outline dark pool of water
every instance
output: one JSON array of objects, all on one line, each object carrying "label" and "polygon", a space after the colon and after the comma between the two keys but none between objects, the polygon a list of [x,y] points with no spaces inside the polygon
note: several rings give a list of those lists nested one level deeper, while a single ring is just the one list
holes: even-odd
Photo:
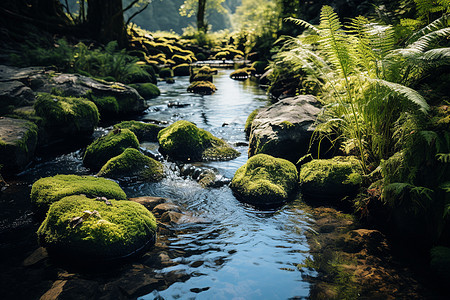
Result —
[{"label": "dark pool of water", "polygon": [[[203,188],[191,179],[181,177],[176,165],[166,162],[167,178],[158,183],[121,184],[129,197],[146,196],[159,196],[166,197],[206,222],[200,224],[182,225],[175,229],[178,233],[166,238],[167,251],[179,254],[173,255],[176,265],[155,270],[161,276],[176,271],[187,275],[183,280],[166,287],[157,288],[147,295],[141,295],[140,299],[153,299],[160,296],[166,299],[272,299],[307,298],[311,287],[297,267],[309,256],[309,249],[304,233],[309,230],[310,218],[293,202],[275,210],[262,211],[241,203],[234,197],[229,187],[213,188]],[[191,121],[232,144],[246,141],[243,129],[247,116],[255,109],[268,104],[268,96],[252,81],[241,82],[230,80],[228,70],[215,75],[214,82],[218,89],[215,94],[208,96],[195,95],[185,92],[189,82],[188,78],[177,78],[175,84],[159,83],[162,96],[148,101],[151,106],[141,120],[155,120],[171,123],[182,119]],[[12,268],[34,250],[36,243],[28,240],[33,238],[37,224],[33,223],[28,197],[31,184],[39,178],[59,174],[90,174],[88,169],[84,168],[81,161],[81,149],[72,152],[42,159],[12,182],[10,187],[0,197],[0,250],[3,255],[18,256],[8,262],[2,262],[3,267]],[[247,161],[247,146],[235,147],[243,155],[231,161],[201,163],[200,165],[214,168],[223,176],[231,178],[236,170]],[[13,243],[22,243],[24,249],[15,253]]]}]

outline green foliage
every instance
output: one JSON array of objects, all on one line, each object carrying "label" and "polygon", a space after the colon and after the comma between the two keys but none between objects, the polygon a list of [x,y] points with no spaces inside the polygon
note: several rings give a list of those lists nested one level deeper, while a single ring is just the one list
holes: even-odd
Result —
[{"label": "green foliage", "polygon": [[102,178],[98,178],[91,176],[63,175],[57,175],[52,177],[41,178],[33,184],[30,196],[32,203],[38,211],[41,214],[46,212],[51,204],[58,201],[66,196],[83,194],[89,197],[105,197],[112,199],[122,200],[127,199],[126,195],[116,182]]},{"label": "green foliage", "polygon": [[114,125],[114,129],[128,129],[135,134],[139,142],[149,141],[150,142],[157,142],[157,136],[162,127],[154,124],[147,123],[131,120],[133,121],[124,121],[120,123]]},{"label": "green foliage", "polygon": [[97,139],[87,147],[83,157],[83,162],[85,166],[94,170],[99,170],[107,161],[113,157],[120,155],[126,148],[139,148],[139,141],[134,133],[127,129],[117,129],[112,131],[105,136],[101,137]]},{"label": "green foliage", "polygon": [[158,139],[161,151],[169,155],[171,158],[185,161],[194,160],[225,160],[232,159],[240,155],[240,154],[225,142],[222,140],[217,138],[207,131],[196,127],[193,123],[182,120],[172,124],[158,133]]},{"label": "green foliage", "polygon": [[134,178],[138,180],[151,181],[158,181],[162,179],[164,174],[163,164],[151,158],[146,156],[134,148],[128,148],[121,154],[112,158],[102,167],[97,176],[101,176],[121,180],[128,178]]},{"label": "green foliage", "polygon": [[276,158],[265,154],[258,154],[249,158],[246,164],[240,167],[236,172],[233,178],[230,186],[235,193],[244,201],[257,205],[276,205],[285,202],[292,195],[296,188],[298,177],[298,173],[295,165],[288,161],[280,158]]},{"label": "green foliage", "polygon": [[[124,201],[108,200],[109,204],[83,195],[66,197],[51,206],[46,218],[37,231],[40,244],[48,249],[50,253],[62,256],[66,259],[76,258],[94,262],[122,258],[135,252],[155,241],[156,229],[156,219],[145,207],[140,204],[130,201]],[[74,227],[74,218],[82,217],[83,221]]]}]

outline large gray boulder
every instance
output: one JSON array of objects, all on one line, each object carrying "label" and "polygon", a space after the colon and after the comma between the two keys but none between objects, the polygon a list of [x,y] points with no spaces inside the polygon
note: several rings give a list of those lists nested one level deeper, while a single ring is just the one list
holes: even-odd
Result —
[{"label": "large gray boulder", "polygon": [[34,100],[34,94],[32,90],[19,81],[14,80],[9,82],[0,82],[0,114],[7,113],[11,106],[14,107],[22,106],[26,106],[32,104]]},{"label": "large gray boulder", "polygon": [[272,156],[286,159],[294,163],[300,158],[307,153],[309,147],[310,139],[315,129],[314,124],[320,111],[320,104],[314,96],[308,95],[303,95],[299,96],[286,98],[266,108],[261,109],[252,121],[250,128],[249,149],[248,153],[249,157],[261,153],[268,154]]},{"label": "large gray boulder", "polygon": [[8,172],[15,173],[23,170],[33,158],[37,143],[37,125],[25,120],[2,117],[0,119],[0,165],[3,165],[2,171],[5,175]]}]

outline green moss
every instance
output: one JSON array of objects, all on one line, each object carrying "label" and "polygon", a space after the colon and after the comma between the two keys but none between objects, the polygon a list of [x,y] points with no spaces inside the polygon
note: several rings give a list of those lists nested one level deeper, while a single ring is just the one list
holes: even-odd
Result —
[{"label": "green moss", "polygon": [[245,134],[246,132],[246,137],[248,138],[250,134],[251,126],[254,119],[258,113],[260,109],[254,109],[249,115],[246,121],[244,128]]},{"label": "green moss", "polygon": [[230,78],[237,80],[244,80],[250,77],[250,72],[247,67],[242,69],[238,69],[234,71],[230,74]]},{"label": "green moss", "polygon": [[213,93],[217,90],[216,86],[212,83],[208,81],[193,81],[187,89],[188,92],[196,93],[204,95],[209,95]]},{"label": "green moss", "polygon": [[214,57],[214,58],[219,60],[224,59],[226,59],[230,56],[230,52],[228,51],[221,51],[217,53]]},{"label": "green moss", "polygon": [[147,141],[152,142],[157,142],[157,136],[159,131],[164,128],[159,125],[132,120],[133,121],[124,121],[115,125],[114,124],[114,128],[123,129],[128,129],[135,134],[139,142]]},{"label": "green moss", "polygon": [[[154,244],[157,226],[155,218],[143,205],[130,201],[123,201],[109,200],[110,205],[102,201],[97,201],[81,195],[65,197],[51,206],[46,218],[37,232],[40,244],[48,249],[50,254],[55,254],[67,259],[76,258],[85,261],[94,262],[121,258]],[[84,216],[82,223],[74,226],[73,218]],[[90,216],[86,211],[92,212],[98,211]]]},{"label": "green moss", "polygon": [[279,124],[284,128],[282,129],[286,129],[293,128],[294,126],[291,122],[287,121],[283,121]]},{"label": "green moss", "polygon": [[190,74],[190,68],[189,64],[185,63],[186,64],[181,64],[176,66],[173,68],[173,72],[175,76],[189,76]]},{"label": "green moss", "polygon": [[160,95],[160,91],[158,87],[154,84],[150,83],[141,83],[139,84],[130,84],[130,87],[135,88],[141,96],[145,99],[149,99],[154,98]]},{"label": "green moss", "polygon": [[276,158],[265,154],[260,154],[250,157],[246,164],[240,167],[236,172],[233,178],[230,186],[241,201],[263,206],[280,204],[286,201],[292,195],[296,188],[298,177],[298,173],[295,165],[288,161],[280,158]]},{"label": "green moss", "polygon": [[169,78],[174,76],[172,69],[168,68],[162,68],[159,73],[159,77],[164,79],[165,78]]},{"label": "green moss", "polygon": [[359,160],[354,157],[335,157],[331,159],[317,159],[302,165],[299,176],[302,192],[309,196],[316,197],[323,197],[340,198],[355,193],[362,181],[362,176],[363,172]]},{"label": "green moss", "polygon": [[208,66],[204,66],[199,69],[198,69],[197,73],[202,74],[209,74],[214,75],[218,73],[218,70],[214,68],[212,68]]},{"label": "green moss", "polygon": [[175,54],[177,55],[173,55],[171,59],[177,64],[187,64],[192,62],[192,58],[188,55],[184,56],[180,55]]},{"label": "green moss", "polygon": [[105,164],[97,175],[100,176],[121,180],[125,177],[145,181],[158,181],[162,179],[164,175],[163,164],[151,158],[146,156],[134,148],[128,148],[121,154],[112,158]]},{"label": "green moss", "polygon": [[198,73],[190,77],[190,82],[201,81],[207,81],[212,83],[213,81],[213,76],[212,74],[202,73]]},{"label": "green moss", "polygon": [[101,116],[110,116],[117,115],[119,112],[119,105],[115,97],[111,96],[101,97],[96,97],[92,95],[90,95],[90,97],[91,101],[95,103],[99,111]]},{"label": "green moss", "polygon": [[63,175],[58,175],[51,177],[41,178],[33,184],[30,196],[32,203],[40,214],[45,213],[51,204],[58,201],[64,197],[72,195],[84,194],[90,197],[103,197],[121,200],[126,199],[126,195],[116,182],[102,178],[98,178],[91,176]]},{"label": "green moss", "polygon": [[98,170],[110,159],[120,154],[127,148],[139,148],[139,141],[134,133],[127,129],[121,130],[115,130],[111,132],[105,136],[99,138],[89,145],[86,150],[83,158],[83,162],[85,166],[94,170]]},{"label": "green moss", "polygon": [[223,141],[214,136],[209,132],[197,127],[192,123],[187,121],[182,120],[176,122],[159,132],[158,139],[161,151],[167,154],[172,158],[185,161],[190,160],[225,160],[234,158],[238,156],[239,152],[235,150]]},{"label": "green moss", "polygon": [[99,113],[95,103],[84,98],[64,97],[57,96],[43,93],[38,95],[34,106],[37,116],[42,117],[45,126],[57,128],[62,127],[73,126],[79,130],[87,129],[87,126],[91,131],[98,124],[99,118]]}]

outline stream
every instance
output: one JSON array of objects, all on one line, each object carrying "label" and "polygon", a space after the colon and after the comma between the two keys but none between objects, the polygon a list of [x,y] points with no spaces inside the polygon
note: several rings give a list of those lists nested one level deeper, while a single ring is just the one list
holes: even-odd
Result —
[{"label": "stream", "polygon": [[[165,165],[167,177],[159,183],[138,183],[120,184],[129,197],[156,196],[168,198],[204,222],[177,225],[168,236],[159,236],[156,248],[143,256],[148,257],[161,250],[172,260],[169,264],[158,266],[149,264],[136,267],[142,260],[128,262],[113,271],[88,272],[77,270],[73,276],[99,285],[112,281],[119,282],[133,270],[134,277],[176,278],[172,280],[166,279],[137,289],[133,295],[139,299],[288,299],[301,299],[308,298],[311,283],[303,279],[303,275],[314,276],[314,271],[301,271],[297,266],[302,264],[309,255],[309,247],[305,235],[313,221],[297,204],[298,200],[273,210],[260,210],[239,202],[233,195],[228,185],[217,188],[203,188],[192,178],[181,177],[179,168],[166,160]],[[8,289],[1,293],[6,298],[31,299],[40,298],[65,271],[49,258],[30,267],[24,266],[23,261],[38,248],[35,233],[39,225],[34,219],[29,202],[30,187],[38,178],[60,174],[92,174],[82,164],[82,151],[79,147],[54,154],[44,153],[27,170],[8,182],[10,186],[0,195],[0,252],[2,256],[0,282]],[[241,152],[241,156],[231,161],[195,163],[196,166],[211,168],[224,177],[231,179],[236,170],[247,161],[247,148],[243,129],[247,116],[255,109],[269,104],[268,95],[252,81],[239,82],[229,79],[230,70],[222,70],[213,78],[218,90],[214,95],[201,96],[185,92],[189,82],[189,77],[177,77],[175,84],[159,83],[161,96],[148,101],[150,108],[138,120],[149,120],[171,123],[182,119],[187,120],[225,140]],[[158,145],[147,143],[142,146],[156,153]],[[106,128],[98,128],[93,136],[98,136],[105,132]]]}]

